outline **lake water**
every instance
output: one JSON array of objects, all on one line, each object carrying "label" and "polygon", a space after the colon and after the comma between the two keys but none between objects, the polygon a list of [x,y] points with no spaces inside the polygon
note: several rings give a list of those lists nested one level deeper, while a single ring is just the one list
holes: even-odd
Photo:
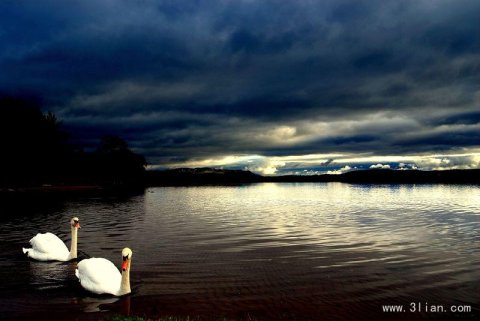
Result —
[{"label": "lake water", "polygon": [[[0,313],[5,319],[97,320],[119,313],[145,317],[186,316],[213,319],[218,318],[270,320],[335,320],[474,319],[479,317],[480,288],[480,187],[439,185],[352,185],[339,183],[317,184],[282,184],[266,183],[231,187],[177,187],[149,188],[141,195],[114,199],[80,199],[40,205],[31,204],[26,211],[24,204],[3,211],[0,223]],[[70,245],[69,221],[72,216],[79,216],[82,227],[79,233],[80,257],[105,257],[119,266],[121,262],[121,249],[128,245],[133,251],[131,278],[133,294],[120,298],[90,295],[81,288],[74,275],[75,263],[34,262],[26,258],[20,249],[38,232],[52,231]],[[412,302],[415,307],[442,306],[447,312],[409,312]],[[382,312],[382,305],[404,305],[406,312]],[[472,312],[450,313],[452,306],[465,310]]]}]

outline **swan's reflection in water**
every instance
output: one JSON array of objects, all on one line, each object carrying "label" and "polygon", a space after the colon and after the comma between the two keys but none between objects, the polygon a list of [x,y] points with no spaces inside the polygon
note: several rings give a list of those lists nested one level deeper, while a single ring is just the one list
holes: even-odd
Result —
[{"label": "swan's reflection in water", "polygon": [[113,312],[128,316],[130,316],[131,306],[131,297],[132,296],[128,295],[123,297],[89,297],[79,298],[75,303],[82,306],[83,312],[89,313],[108,312]]},{"label": "swan's reflection in water", "polygon": [[43,262],[31,260],[30,263],[30,283],[36,290],[44,290],[65,288],[71,285],[76,280],[75,271],[77,264],[75,260],[67,262]]},{"label": "swan's reflection in water", "polygon": [[110,304],[116,302],[120,299],[119,298],[113,297],[105,298],[101,298],[87,297],[82,299],[81,298],[78,302],[78,303],[84,306],[83,311],[88,313],[95,312],[101,312],[110,311],[104,307],[101,305]]}]

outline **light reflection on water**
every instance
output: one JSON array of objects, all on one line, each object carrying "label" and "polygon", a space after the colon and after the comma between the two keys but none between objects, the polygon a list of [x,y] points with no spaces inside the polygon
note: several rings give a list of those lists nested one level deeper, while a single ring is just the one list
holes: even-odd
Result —
[{"label": "light reflection on water", "polygon": [[[354,185],[330,183],[326,184],[262,184],[234,187],[171,187],[147,189],[143,195],[121,200],[92,200],[72,201],[37,214],[8,219],[0,226],[0,277],[6,280],[0,287],[1,298],[7,298],[0,306],[10,316],[29,316],[31,306],[27,308],[25,302],[33,303],[38,314],[55,304],[59,317],[64,317],[63,310],[88,319],[84,311],[124,311],[120,307],[125,301],[101,302],[107,298],[95,298],[82,291],[76,282],[71,264],[30,262],[20,255],[21,247],[37,232],[52,231],[69,243],[68,222],[71,216],[80,216],[82,227],[79,236],[80,257],[95,256],[106,257],[119,266],[121,249],[126,246],[133,248],[132,281],[134,293],[129,297],[128,308],[134,314],[156,317],[164,315],[219,316],[237,317],[254,316],[264,319],[317,319],[334,318],[338,320],[380,318],[381,304],[398,304],[421,301],[447,305],[460,303],[471,305],[478,314],[480,278],[480,187],[467,186],[425,185]],[[410,317],[429,318],[428,314],[418,314]],[[48,295],[51,300],[45,301],[43,296]]]}]

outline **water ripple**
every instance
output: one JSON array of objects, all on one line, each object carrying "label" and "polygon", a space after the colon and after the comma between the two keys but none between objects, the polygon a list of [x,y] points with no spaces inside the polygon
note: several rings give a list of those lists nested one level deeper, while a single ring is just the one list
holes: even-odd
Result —
[{"label": "water ripple", "polygon": [[[21,247],[38,232],[52,231],[68,244],[70,240],[68,222],[71,216],[80,216],[82,227],[79,234],[79,249],[87,256],[105,257],[119,266],[121,249],[127,245],[134,250],[131,279],[136,292],[132,295],[132,307],[137,306],[141,315],[150,311],[147,305],[176,306],[172,311],[179,313],[184,310],[210,316],[213,308],[220,315],[256,315],[266,320],[315,319],[328,313],[334,313],[338,320],[348,320],[353,313],[360,319],[376,319],[380,305],[422,300],[439,304],[469,302],[477,306],[480,300],[478,289],[480,285],[480,205],[477,201],[480,188],[468,186],[413,186],[407,185],[387,186],[335,184],[262,184],[240,187],[151,188],[143,195],[125,199],[71,201],[34,215],[13,217],[0,225],[0,276],[4,281],[0,298],[8,298],[10,314],[20,313],[25,307],[24,300],[33,301],[37,310],[50,304],[42,300],[42,293],[57,299],[57,306],[75,301],[79,311],[109,310],[109,303],[90,302],[80,299],[84,295],[75,280],[72,265],[38,263],[26,260],[21,253]],[[350,313],[343,312],[337,307],[347,305]],[[160,312],[150,312],[151,317],[161,316]],[[0,304],[0,310],[7,309],[6,304]]]}]

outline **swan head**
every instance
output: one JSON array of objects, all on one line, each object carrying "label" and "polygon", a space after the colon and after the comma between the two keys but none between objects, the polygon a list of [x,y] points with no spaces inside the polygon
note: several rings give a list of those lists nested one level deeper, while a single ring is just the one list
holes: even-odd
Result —
[{"label": "swan head", "polygon": [[73,217],[70,222],[72,227],[77,228],[81,228],[81,226],[80,226],[78,217]]},{"label": "swan head", "polygon": [[122,271],[126,271],[129,267],[129,263],[131,259],[133,253],[131,249],[127,248],[124,248],[122,251],[122,260],[123,258],[122,265]]}]

